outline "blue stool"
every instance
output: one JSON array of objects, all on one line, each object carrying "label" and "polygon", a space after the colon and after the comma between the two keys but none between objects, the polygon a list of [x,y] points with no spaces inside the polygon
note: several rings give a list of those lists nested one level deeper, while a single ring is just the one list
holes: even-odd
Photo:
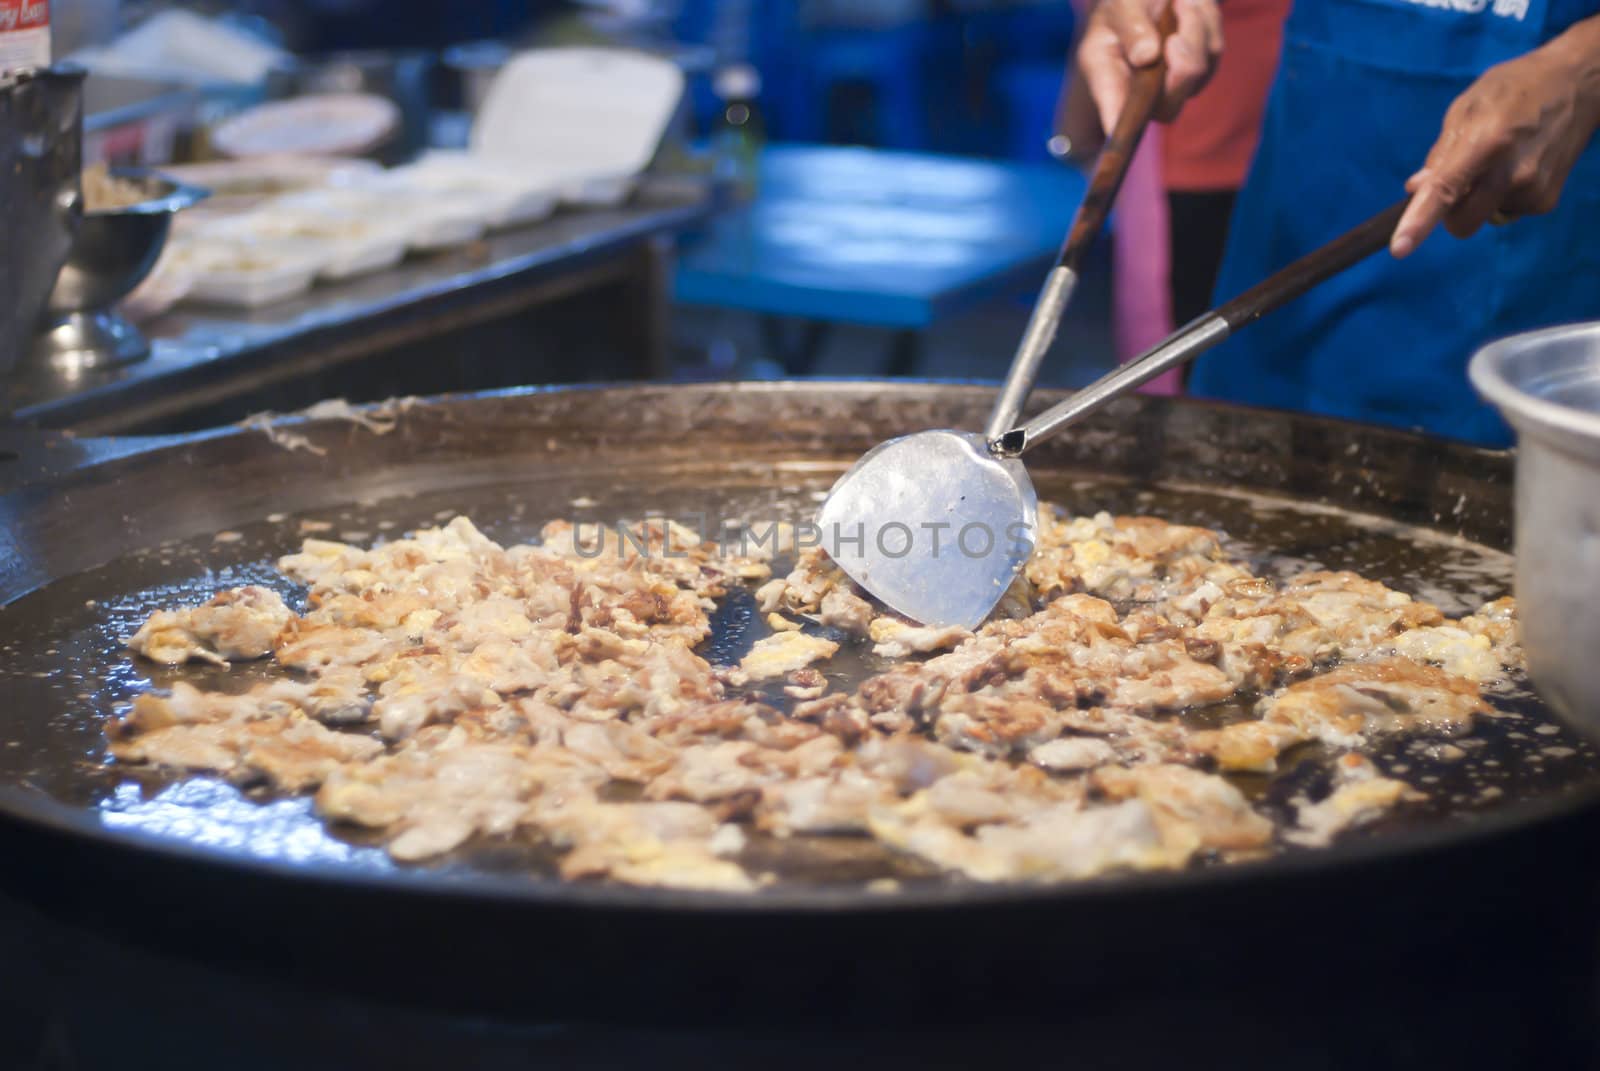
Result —
[{"label": "blue stool", "polygon": [[808,373],[831,323],[889,328],[893,338],[887,373],[904,375],[916,365],[919,334],[980,302],[1036,288],[1043,267],[1055,252],[1087,184],[1076,169],[833,146],[780,145],[762,152],[760,192],[754,202],[716,218],[703,232],[684,241],[674,276],[675,298],[680,304],[739,310],[762,316],[766,354],[793,376]]}]

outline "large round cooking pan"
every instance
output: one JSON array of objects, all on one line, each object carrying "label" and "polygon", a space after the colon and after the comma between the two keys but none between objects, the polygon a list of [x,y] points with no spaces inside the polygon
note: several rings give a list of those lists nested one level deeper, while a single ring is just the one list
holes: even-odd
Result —
[{"label": "large round cooking pan", "polygon": [[[1549,718],[1529,692],[1498,700],[1514,718],[1484,721],[1485,746],[1437,769],[1431,803],[1333,846],[1245,864],[1039,887],[933,880],[887,895],[866,890],[849,858],[818,864],[757,895],[734,896],[557,882],[498,849],[418,869],[384,864],[376,847],[329,837],[303,808],[128,785],[128,771],[105,770],[100,721],[123,695],[170,679],[128,659],[115,643],[144,610],[263,575],[264,563],[298,545],[303,517],[370,535],[455,510],[477,518],[493,536],[527,536],[586,497],[617,514],[811,509],[812,496],[872,443],[913,429],[980,426],[992,392],[974,386],[860,383],[538,390],[425,401],[405,409],[385,435],[341,418],[288,423],[313,451],[240,428],[146,443],[16,439],[0,504],[0,652],[5,653],[0,738],[0,883],[57,916],[166,950],[287,977],[301,984],[439,1005],[570,1017],[681,1022],[759,1016],[955,1020],[1046,1011],[1133,993],[1150,1000],[1204,990],[1355,1006],[1373,995],[1469,984],[1514,996],[1538,978],[1572,1001],[1585,1001],[1594,944],[1592,842],[1600,799],[1600,759],[1562,727],[1529,731]],[[1510,575],[1488,568],[1509,549],[1511,473],[1508,456],[1408,434],[1301,416],[1130,398],[1029,458],[1040,495],[1079,510],[1136,510],[1216,525],[1281,561],[1353,568],[1415,594],[1502,594]]]}]

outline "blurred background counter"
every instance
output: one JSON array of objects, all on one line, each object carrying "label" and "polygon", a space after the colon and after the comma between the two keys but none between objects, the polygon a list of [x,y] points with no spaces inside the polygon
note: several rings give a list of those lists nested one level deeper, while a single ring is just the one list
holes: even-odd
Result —
[{"label": "blurred background counter", "polygon": [[[246,155],[226,140],[261,106],[330,94],[375,96],[392,104],[396,122],[380,142],[343,151],[401,171],[429,154],[481,152],[491,92],[516,56],[591,45],[657,57],[678,69],[682,91],[652,146],[639,183],[620,203],[566,203],[553,215],[443,249],[412,250],[402,264],[262,304],[222,306],[175,284],[166,253],[144,285],[119,307],[151,341],[149,359],[111,368],[28,362],[5,387],[4,403],[18,422],[105,432],[182,430],[339,394],[354,401],[404,393],[606,378],[748,378],[882,374],[996,379],[1004,372],[1038,280],[1084,188],[1079,172],[1049,149],[1075,23],[1072,5],[1055,2],[652,0],[571,3],[494,0],[247,0],[191,4],[54,0],[55,55],[86,65],[84,163],[166,169]],[[1048,384],[1086,382],[1111,362],[1108,265],[1102,255],[1074,305]],[[242,200],[221,189],[211,202],[179,216],[171,244],[184,249],[218,232],[186,227]],[[530,97],[526,123],[544,121]]]}]

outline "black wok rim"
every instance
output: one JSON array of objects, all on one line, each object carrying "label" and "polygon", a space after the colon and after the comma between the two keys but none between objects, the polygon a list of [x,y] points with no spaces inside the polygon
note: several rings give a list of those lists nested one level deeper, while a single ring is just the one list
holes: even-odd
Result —
[{"label": "black wok rim", "polygon": [[[958,882],[908,886],[889,894],[871,894],[847,885],[787,886],[750,893],[667,889],[477,873],[463,877],[417,867],[370,873],[327,863],[293,863],[229,854],[139,830],[108,828],[89,812],[14,786],[0,786],[0,820],[59,838],[77,848],[102,849],[204,868],[214,874],[465,905],[473,902],[508,908],[714,915],[780,913],[822,916],[848,911],[890,915],[957,909],[1090,905],[1110,899],[1224,891],[1241,882],[1291,881],[1435,856],[1600,812],[1600,778],[1548,797],[1509,805],[1471,820],[1434,828],[1399,830],[1318,849],[1241,862],[1172,871],[1117,873],[1079,882],[994,884]],[[892,385],[865,378],[740,384],[735,393],[778,393],[816,388],[957,387],[979,389],[984,385],[965,380],[905,380]],[[528,387],[417,399],[423,404],[665,387],[659,384],[592,384],[573,387]],[[162,437],[97,463],[112,465],[131,456],[184,449],[205,441],[258,432],[226,426],[176,438]],[[1382,432],[1420,445],[1442,442],[1501,465],[1513,454],[1385,427]],[[1372,434],[1373,426],[1329,417],[1298,417],[1305,422]],[[1259,409],[1205,400],[1186,400],[1181,404],[1249,414]],[[318,425],[320,421],[288,414],[278,421],[289,427]]]}]

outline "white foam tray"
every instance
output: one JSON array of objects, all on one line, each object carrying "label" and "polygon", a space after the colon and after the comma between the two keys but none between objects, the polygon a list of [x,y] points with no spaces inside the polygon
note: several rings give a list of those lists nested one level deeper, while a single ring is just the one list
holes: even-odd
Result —
[{"label": "white foam tray", "polygon": [[429,155],[415,164],[364,178],[359,182],[376,188],[395,190],[442,203],[471,205],[484,219],[488,229],[496,230],[529,224],[547,217],[555,210],[559,197],[554,185],[542,180],[526,178],[462,154]]},{"label": "white foam tray", "polygon": [[316,213],[366,221],[378,226],[389,221],[401,228],[408,248],[420,252],[436,251],[467,244],[482,237],[488,226],[489,211],[485,205],[461,200],[451,201],[432,195],[367,184],[336,187],[287,195],[273,202],[273,206],[291,211]]},{"label": "white foam tray", "polygon": [[306,292],[324,266],[315,249],[304,243],[227,241],[214,236],[203,240],[192,240],[182,243],[177,253],[185,267],[194,272],[194,283],[186,298],[190,300],[250,308],[272,304]]},{"label": "white foam tray", "polygon": [[638,182],[636,176],[630,175],[598,176],[567,182],[561,186],[560,195],[563,203],[579,207],[610,207],[620,204],[630,196]]},{"label": "white foam tray", "polygon": [[[472,155],[514,167],[563,189],[573,187],[575,196],[586,196],[577,185],[597,180],[613,182],[640,173],[651,161],[683,96],[684,77],[677,65],[667,59],[631,50],[579,47],[536,50],[516,55],[496,76],[474,125],[469,142]],[[590,196],[612,196],[609,188]]]},{"label": "white foam tray", "polygon": [[391,267],[403,259],[409,238],[404,230],[390,223],[376,224],[364,220],[311,212],[286,210],[270,203],[260,209],[230,219],[218,220],[196,233],[200,240],[210,237],[224,241],[264,242],[298,246],[320,263],[319,277],[330,280],[341,280]]}]

